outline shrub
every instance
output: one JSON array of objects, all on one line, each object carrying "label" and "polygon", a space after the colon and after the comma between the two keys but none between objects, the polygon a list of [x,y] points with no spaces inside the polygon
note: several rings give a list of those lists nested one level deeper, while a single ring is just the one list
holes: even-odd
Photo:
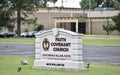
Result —
[{"label": "shrub", "polygon": [[110,35],[112,31],[114,31],[116,27],[114,25],[110,24],[106,25],[103,25],[103,31],[104,29],[107,33],[107,35]]},{"label": "shrub", "polygon": [[34,29],[32,30],[39,31],[43,29],[43,25],[41,24],[34,24]]}]

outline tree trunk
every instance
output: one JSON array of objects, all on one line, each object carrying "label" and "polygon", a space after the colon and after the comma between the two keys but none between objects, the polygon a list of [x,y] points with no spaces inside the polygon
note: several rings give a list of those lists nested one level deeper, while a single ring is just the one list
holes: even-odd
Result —
[{"label": "tree trunk", "polygon": [[107,33],[108,36],[110,34],[108,30]]},{"label": "tree trunk", "polygon": [[21,31],[21,13],[19,9],[17,11],[17,36],[20,37]]}]

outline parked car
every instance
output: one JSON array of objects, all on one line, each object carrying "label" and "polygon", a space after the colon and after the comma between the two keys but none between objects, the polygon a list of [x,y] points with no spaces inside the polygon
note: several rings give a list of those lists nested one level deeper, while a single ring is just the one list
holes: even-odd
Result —
[{"label": "parked car", "polygon": [[28,33],[29,32],[22,32],[21,35],[21,37],[27,37]]},{"label": "parked car", "polygon": [[6,32],[1,32],[0,35],[0,37],[4,38],[7,37],[5,38],[13,37],[17,34],[16,33],[8,31],[4,31]]},{"label": "parked car", "polygon": [[3,37],[2,33],[0,33],[0,37]]},{"label": "parked car", "polygon": [[27,38],[28,37],[35,37],[35,33],[37,33],[37,31],[32,31],[28,32]]}]

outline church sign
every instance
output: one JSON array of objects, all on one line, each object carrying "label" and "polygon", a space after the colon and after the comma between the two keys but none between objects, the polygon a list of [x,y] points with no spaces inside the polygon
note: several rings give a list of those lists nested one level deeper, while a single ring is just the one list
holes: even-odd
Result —
[{"label": "church sign", "polygon": [[58,69],[79,70],[84,69],[83,65],[82,50],[82,34],[75,33],[67,30],[54,28],[53,30],[44,31],[41,33],[37,33],[36,36],[35,52],[35,56],[34,67],[37,68],[47,68]]}]

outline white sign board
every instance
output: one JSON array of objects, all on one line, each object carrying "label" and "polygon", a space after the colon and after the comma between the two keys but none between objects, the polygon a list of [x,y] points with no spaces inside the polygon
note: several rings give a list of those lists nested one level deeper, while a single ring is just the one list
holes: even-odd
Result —
[{"label": "white sign board", "polygon": [[71,70],[69,69],[79,70],[84,69],[83,65],[82,52],[82,34],[78,34],[67,30],[61,29],[56,29],[56,28],[52,30],[45,31],[41,33],[36,34],[36,38],[35,51],[35,56],[34,67],[39,68],[50,68],[55,69],[53,68],[58,69],[66,69]]}]

